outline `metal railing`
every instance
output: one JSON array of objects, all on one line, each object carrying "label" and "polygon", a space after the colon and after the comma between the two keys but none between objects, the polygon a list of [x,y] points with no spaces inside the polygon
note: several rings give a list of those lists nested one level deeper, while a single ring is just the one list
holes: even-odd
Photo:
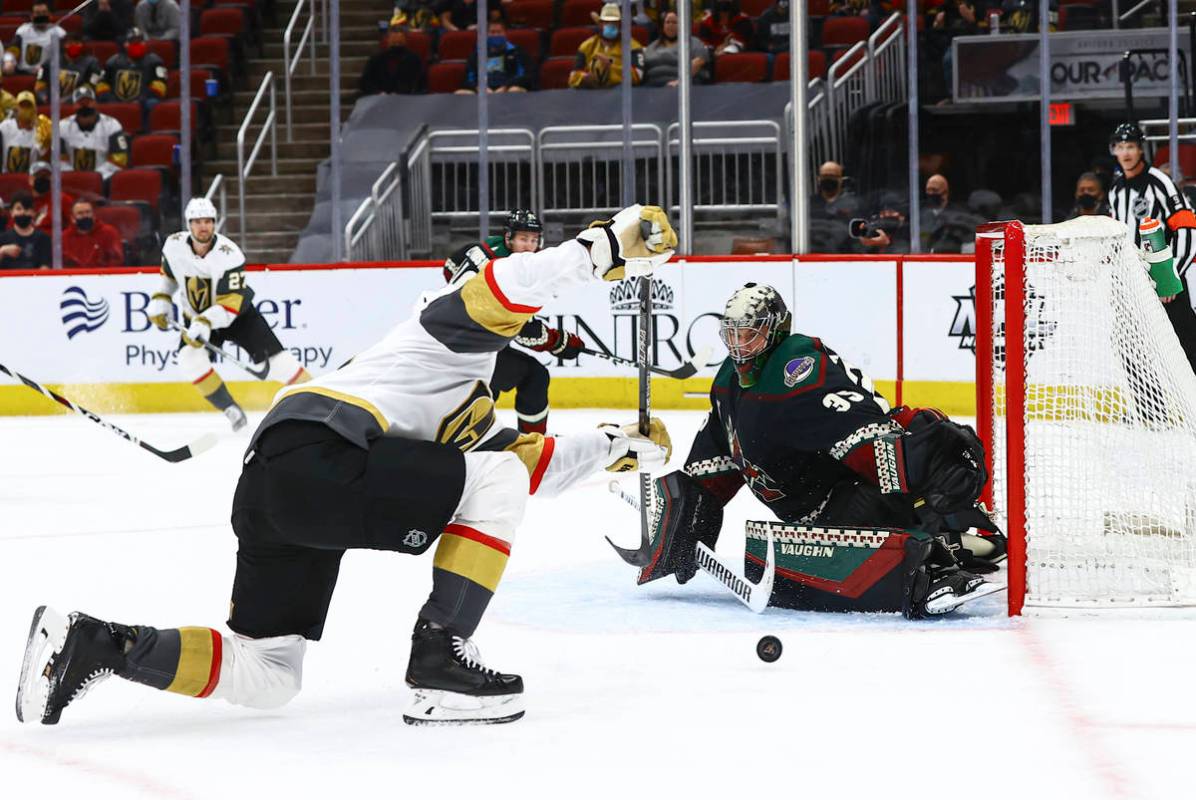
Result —
[{"label": "metal railing", "polygon": [[[239,209],[239,232],[242,239],[246,233],[245,204],[245,187],[250,172],[268,133],[271,141],[271,176],[277,176],[277,135],[276,96],[273,71],[266,73],[238,131],[236,139]],[[247,160],[244,152],[246,135],[252,123],[256,112],[267,92],[269,97],[269,111],[263,123]]]},{"label": "metal railing", "polygon": [[223,233],[227,223],[227,190],[223,174],[217,174],[213,180],[203,198],[213,202],[213,198],[218,198],[217,206],[218,212],[218,220],[216,226],[216,232]]},{"label": "metal railing", "polygon": [[[431,181],[430,216],[436,220],[454,220],[478,216],[479,130],[434,130],[427,134]],[[535,159],[536,137],[529,128],[495,128],[488,131],[487,153],[489,168],[489,216],[504,217],[508,209],[517,207],[534,208],[539,206]]]},{"label": "metal railing", "polygon": [[[292,117],[292,76],[302,59],[304,44],[309,44],[310,60],[310,75],[316,76],[316,37],[313,33],[317,15],[315,4],[316,0],[298,0],[283,36],[284,99],[286,115],[287,142],[293,142]],[[309,15],[301,37],[295,47],[294,59],[290,56],[292,36],[305,6],[309,9]]]},{"label": "metal railing", "polygon": [[422,255],[432,255],[432,209],[430,145],[426,130],[418,138],[407,156],[407,183],[410,202],[410,252]]},{"label": "metal railing", "polygon": [[[537,171],[539,178],[539,209],[543,218],[611,212],[622,208],[622,125],[583,125],[579,126],[551,126],[541,129],[536,138]],[[665,183],[664,148],[661,128],[656,124],[639,123],[632,125],[632,153],[635,179],[634,196],[640,201],[661,196]]]},{"label": "metal railing", "polygon": [[[783,177],[785,173],[782,156],[781,125],[773,120],[751,120],[747,121],[693,121],[692,129],[694,212],[712,213],[772,211],[779,217],[783,216]],[[667,207],[679,214],[678,168],[673,165],[680,147],[680,124],[674,122],[666,130],[668,157],[666,161]]]},{"label": "metal railing", "polygon": [[884,21],[868,39],[869,60],[870,66],[866,68],[868,79],[868,89],[870,101],[893,103],[903,103],[907,98],[907,89],[904,26],[901,14],[894,14]]},{"label": "metal railing", "polygon": [[404,209],[401,177],[402,173],[402,162],[396,161],[390,165],[372,185],[370,194],[357,209],[347,224],[344,231],[345,243],[344,251],[348,261],[406,260],[409,256],[404,233]]}]

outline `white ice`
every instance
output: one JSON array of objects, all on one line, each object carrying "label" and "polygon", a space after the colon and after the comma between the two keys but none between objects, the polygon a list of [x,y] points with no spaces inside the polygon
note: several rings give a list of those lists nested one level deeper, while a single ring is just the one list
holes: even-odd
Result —
[{"label": "white ice", "polygon": [[[302,694],[284,709],[266,713],[164,693],[111,679],[67,709],[59,726],[20,725],[11,711],[0,715],[0,798],[322,798],[689,797],[874,798],[1196,798],[1191,759],[1196,752],[1196,616],[1185,611],[1005,618],[1001,599],[950,619],[912,624],[896,615],[831,615],[771,609],[756,617],[704,575],[681,587],[669,579],[641,588],[602,538],[633,546],[639,534],[635,516],[607,491],[605,474],[554,500],[532,498],[504,580],[476,637],[488,664],[525,676],[528,715],[514,725],[450,729],[412,728],[401,723],[409,630],[430,585],[430,560],[363,551],[346,556],[323,640],[308,647]],[[176,446],[208,431],[222,432],[221,445],[191,462],[170,466],[79,417],[4,418],[0,423],[0,660],[13,694],[31,613],[39,603],[128,623],[220,626],[227,612],[236,546],[227,517],[246,438],[225,433],[222,416],[200,414],[113,417],[114,421],[160,446]],[[550,426],[563,432],[631,418],[627,411],[554,411]],[[741,519],[768,517],[747,495],[732,504],[719,552],[742,549]],[[682,460],[701,416],[691,412],[664,412]],[[757,660],[754,643],[767,632],[783,639],[784,655],[773,665]]]}]

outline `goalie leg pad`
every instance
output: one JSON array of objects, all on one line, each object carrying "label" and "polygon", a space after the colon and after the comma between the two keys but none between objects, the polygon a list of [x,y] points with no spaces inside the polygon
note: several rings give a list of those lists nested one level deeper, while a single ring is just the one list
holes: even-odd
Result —
[{"label": "goalie leg pad", "polygon": [[723,514],[722,503],[698,484],[694,479],[679,470],[653,481],[653,490],[649,498],[649,515],[650,539],[654,546],[652,560],[640,572],[637,584],[643,584],[671,574],[675,575],[678,583],[687,583],[696,572],[695,549],[697,542],[701,541],[713,549],[721,529]]}]

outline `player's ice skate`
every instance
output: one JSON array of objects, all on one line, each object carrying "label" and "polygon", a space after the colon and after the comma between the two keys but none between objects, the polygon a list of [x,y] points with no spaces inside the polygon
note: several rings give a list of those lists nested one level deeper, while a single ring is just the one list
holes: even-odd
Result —
[{"label": "player's ice skate", "polygon": [[968,603],[1004,590],[1006,585],[989,582],[982,577],[963,570],[953,570],[934,579],[923,605],[924,613],[929,616],[942,615],[955,610]]},{"label": "player's ice skate", "polygon": [[517,675],[500,673],[483,665],[476,647],[472,642],[431,623],[421,620],[413,633],[411,654],[406,679],[413,692],[413,700],[402,718],[409,724],[495,724],[513,722],[524,715],[522,678]]},{"label": "player's ice skate", "polygon": [[40,721],[44,724],[57,724],[64,707],[124,665],[124,657],[115,632],[110,624],[77,612],[64,616],[42,605],[35,612],[27,643],[16,701],[17,718],[23,722]]},{"label": "player's ice skate", "polygon": [[222,410],[222,412],[229,422],[234,433],[239,432],[246,427],[247,421],[247,416],[240,406],[234,404]]}]

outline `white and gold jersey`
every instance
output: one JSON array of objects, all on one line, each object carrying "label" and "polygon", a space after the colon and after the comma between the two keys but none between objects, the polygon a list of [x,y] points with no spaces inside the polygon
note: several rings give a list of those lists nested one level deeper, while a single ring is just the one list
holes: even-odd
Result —
[{"label": "white and gold jersey", "polygon": [[41,65],[49,61],[50,45],[54,38],[61,38],[65,36],[65,30],[56,25],[49,25],[41,29],[29,21],[18,27],[12,41],[7,49],[17,58],[17,69],[24,73],[36,73]]},{"label": "white and gold jersey", "polygon": [[563,290],[595,279],[587,250],[574,240],[536,253],[521,253],[492,261],[465,282],[423,295],[414,315],[394,328],[385,338],[336,371],[304,384],[282,388],[258,433],[284,418],[320,421],[363,448],[379,434],[445,443],[463,450],[513,450],[523,461],[531,478],[531,491],[556,492],[599,469],[609,452],[609,438],[599,431],[561,438],[519,433],[497,426],[489,385],[497,354],[536,312]]},{"label": "white and gold jersey", "polygon": [[3,149],[3,160],[2,171],[12,173],[28,173],[33,163],[41,159],[43,150],[42,141],[37,132],[36,126],[22,128],[14,116],[0,122],[0,145]]},{"label": "white and gold jersey", "polygon": [[62,123],[60,135],[64,154],[66,158],[66,170],[97,171],[106,179],[127,165],[130,145],[128,137],[119,121],[111,116],[100,113],[92,129],[85,129],[79,125],[76,116],[67,117]]},{"label": "white and gold jersey", "polygon": [[188,318],[201,315],[216,329],[226,327],[234,321],[253,295],[246,282],[244,268],[246,260],[240,248],[228,238],[218,233],[210,250],[202,257],[197,255],[192,247],[190,235],[185,231],[170,235],[163,246],[161,271],[164,283],[160,293],[172,296],[179,290],[184,315]]}]

